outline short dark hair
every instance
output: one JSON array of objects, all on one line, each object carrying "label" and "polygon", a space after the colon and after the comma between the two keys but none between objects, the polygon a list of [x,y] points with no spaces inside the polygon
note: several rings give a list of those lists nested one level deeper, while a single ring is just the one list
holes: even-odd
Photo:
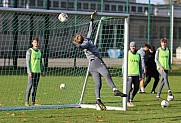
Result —
[{"label": "short dark hair", "polygon": [[150,46],[150,49],[153,51],[155,51],[155,46]]},{"label": "short dark hair", "polygon": [[146,47],[150,49],[150,45],[149,44],[145,44],[144,47]]},{"label": "short dark hair", "polygon": [[34,37],[32,39],[32,43],[35,39],[38,43],[38,38]]},{"label": "short dark hair", "polygon": [[165,38],[163,38],[159,41],[162,42],[167,43],[167,39]]}]

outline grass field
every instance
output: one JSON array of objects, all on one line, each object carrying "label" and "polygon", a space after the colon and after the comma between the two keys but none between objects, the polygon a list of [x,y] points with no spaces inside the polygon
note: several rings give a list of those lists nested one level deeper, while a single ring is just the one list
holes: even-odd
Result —
[{"label": "grass field", "polygon": [[[31,110],[9,111],[1,111],[0,114],[0,122],[3,123],[15,123],[24,122],[33,123],[31,122],[37,123],[41,122],[48,123],[58,123],[62,122],[67,123],[73,123],[77,122],[77,123],[81,122],[86,123],[100,122],[121,123],[128,123],[126,122],[133,123],[146,123],[144,122],[151,123],[158,123],[162,122],[167,123],[173,122],[177,123],[181,123],[181,94],[180,89],[181,71],[179,67],[175,67],[175,69],[172,74],[169,75],[169,79],[171,88],[175,97],[175,101],[170,101],[170,104],[168,108],[162,108],[160,105],[161,101],[156,100],[156,95],[150,93],[153,82],[153,79],[152,81],[145,90],[146,90],[147,94],[137,94],[134,100],[135,107],[128,107],[127,111],[97,111],[94,109],[69,108],[57,109],[35,110]],[[167,95],[167,91],[165,85],[161,96],[161,97],[165,99],[166,99]],[[76,81],[74,77],[73,79]],[[3,93],[2,90],[1,93]],[[24,94],[22,97],[23,98]],[[2,96],[1,99],[2,101]]]}]

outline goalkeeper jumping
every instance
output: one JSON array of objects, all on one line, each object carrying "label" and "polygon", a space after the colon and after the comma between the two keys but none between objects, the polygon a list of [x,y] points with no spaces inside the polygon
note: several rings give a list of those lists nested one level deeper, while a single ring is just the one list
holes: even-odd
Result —
[{"label": "goalkeeper jumping", "polygon": [[89,30],[86,38],[84,38],[81,34],[77,34],[74,39],[73,44],[75,46],[83,50],[84,50],[86,56],[90,63],[89,69],[90,73],[91,73],[96,85],[95,92],[97,101],[96,102],[102,110],[106,110],[106,106],[102,103],[100,95],[100,91],[102,86],[101,74],[104,78],[105,76],[106,81],[110,88],[112,88],[113,92],[114,92],[114,96],[128,97],[127,96],[127,95],[119,91],[116,87],[113,82],[109,71],[106,65],[102,59],[99,52],[98,48],[95,46],[90,38],[91,37],[93,21],[94,19],[94,15],[97,14],[96,11],[91,14],[90,21]]}]

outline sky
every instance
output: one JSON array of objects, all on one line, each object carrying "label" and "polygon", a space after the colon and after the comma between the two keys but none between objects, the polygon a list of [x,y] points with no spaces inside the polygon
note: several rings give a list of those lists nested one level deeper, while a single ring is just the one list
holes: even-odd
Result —
[{"label": "sky", "polygon": [[[164,2],[164,0],[150,0],[151,4],[163,4]],[[147,3],[147,5],[149,0],[137,0],[137,2],[142,3]]]}]

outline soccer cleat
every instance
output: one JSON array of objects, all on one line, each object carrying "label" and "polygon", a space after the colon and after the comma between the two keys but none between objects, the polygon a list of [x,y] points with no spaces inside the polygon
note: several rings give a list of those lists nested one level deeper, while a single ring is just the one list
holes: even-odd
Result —
[{"label": "soccer cleat", "polygon": [[106,110],[106,106],[104,105],[100,99],[97,99],[96,104],[97,102],[97,104],[101,110]]},{"label": "soccer cleat", "polygon": [[156,92],[154,91],[150,92],[153,94],[156,94]]},{"label": "soccer cleat", "polygon": [[163,100],[160,96],[156,96],[156,99],[159,100]]},{"label": "soccer cleat", "polygon": [[114,90],[114,96],[115,96],[127,97],[127,94],[125,94],[121,92],[118,90]]},{"label": "soccer cleat", "polygon": [[156,92],[155,91],[151,91],[152,94],[156,94]]},{"label": "soccer cleat", "polygon": [[171,96],[168,95],[167,98],[168,101],[173,101],[174,100],[174,96],[173,95]]},{"label": "soccer cleat", "polygon": [[131,102],[127,102],[127,106],[130,107],[134,107],[135,105]]},{"label": "soccer cleat", "polygon": [[168,94],[168,96],[172,96],[172,93],[169,89]]},{"label": "soccer cleat", "polygon": [[32,106],[39,106],[41,105],[34,103],[36,102],[32,102]]},{"label": "soccer cleat", "polygon": [[139,94],[146,94],[146,92],[139,91]]},{"label": "soccer cleat", "polygon": [[30,106],[28,102],[25,102],[25,106]]}]

